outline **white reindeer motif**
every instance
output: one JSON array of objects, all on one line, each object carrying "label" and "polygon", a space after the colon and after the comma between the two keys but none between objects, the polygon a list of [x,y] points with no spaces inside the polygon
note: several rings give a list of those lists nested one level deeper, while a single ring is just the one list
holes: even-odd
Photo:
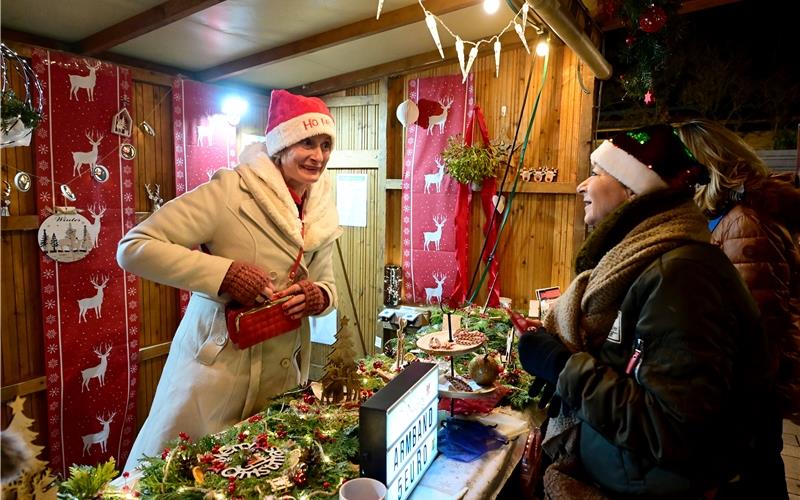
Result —
[{"label": "white reindeer motif", "polygon": [[94,349],[94,353],[99,357],[100,361],[98,365],[82,370],[82,382],[81,391],[90,390],[89,384],[92,378],[98,378],[101,387],[104,386],[104,379],[107,367],[107,359],[112,349],[112,345],[108,345],[106,349],[103,345]]},{"label": "white reindeer motif", "polygon": [[434,126],[437,125],[439,126],[440,135],[444,133],[444,128],[448,115],[448,109],[452,106],[453,102],[453,97],[449,97],[438,101],[443,109],[442,113],[438,115],[431,115],[429,118],[429,123],[427,131],[427,135],[432,135]]},{"label": "white reindeer motif", "polygon": [[107,418],[97,414],[97,419],[103,426],[101,431],[96,433],[84,435],[81,437],[83,442],[83,455],[88,451],[91,453],[90,449],[93,444],[99,444],[102,453],[106,453],[106,446],[110,430],[110,424],[117,412],[113,412]]},{"label": "white reindeer motif", "polygon": [[207,146],[213,146],[212,138],[215,127],[215,118],[211,115],[206,115],[206,123],[203,125],[199,124],[196,126],[197,138],[197,145],[201,147],[205,141]]},{"label": "white reindeer motif", "polygon": [[101,227],[101,220],[107,208],[103,205],[97,206],[93,205],[87,209],[94,219],[92,223],[86,226],[88,232],[93,242],[93,248],[98,248],[99,235]]},{"label": "white reindeer motif", "polygon": [[72,152],[74,164],[73,165],[73,175],[80,175],[80,168],[85,164],[89,165],[90,173],[95,167],[98,156],[98,147],[105,135],[100,135],[95,139],[93,135],[89,135],[88,131],[85,135],[92,145],[92,149],[87,152]]},{"label": "white reindeer motif", "polygon": [[432,276],[434,280],[437,284],[437,286],[432,288],[425,288],[426,296],[426,303],[431,304],[433,303],[431,299],[436,298],[441,305],[442,290],[443,284],[448,276],[438,273],[433,273]]},{"label": "white reindeer motif", "polygon": [[85,316],[87,311],[90,309],[94,309],[97,318],[101,318],[101,309],[104,295],[103,291],[110,278],[104,275],[102,276],[93,276],[89,279],[91,283],[97,291],[97,292],[94,296],[78,300],[79,310],[79,324],[82,320],[87,321]]},{"label": "white reindeer motif", "polygon": [[98,61],[93,65],[84,59],[84,63],[89,70],[89,74],[86,76],[69,74],[70,86],[70,99],[71,101],[74,94],[76,100],[79,100],[77,94],[80,89],[86,89],[87,91],[88,101],[93,101],[93,92],[96,82],[96,70],[99,69],[102,63]]},{"label": "white reindeer motif", "polygon": [[437,193],[441,192],[441,183],[443,179],[444,173],[444,169],[445,163],[439,158],[434,159],[438,169],[438,172],[433,174],[427,174],[424,176],[425,182],[424,192],[429,194],[431,185],[435,184],[436,186]]},{"label": "white reindeer motif", "polygon": [[447,219],[440,215],[438,215],[433,217],[433,221],[437,227],[436,231],[427,232],[423,232],[424,240],[424,249],[428,250],[429,243],[434,243],[436,252],[440,250],[440,242],[442,235],[442,229]]}]

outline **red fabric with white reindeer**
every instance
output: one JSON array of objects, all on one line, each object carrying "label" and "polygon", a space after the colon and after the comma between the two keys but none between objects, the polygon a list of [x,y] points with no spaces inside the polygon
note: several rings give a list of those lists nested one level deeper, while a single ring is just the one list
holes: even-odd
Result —
[{"label": "red fabric with white reindeer", "polygon": [[[117,266],[115,257],[118,239],[135,223],[133,164],[119,155],[120,146],[130,139],[111,133],[112,119],[122,107],[130,107],[132,82],[129,70],[95,60],[73,57],[64,53],[36,50],[33,55],[33,67],[44,88],[45,102],[43,119],[35,135],[37,202],[41,221],[47,219],[54,206],[71,206],[87,219],[73,217],[82,226],[81,250],[86,256],[73,262],[55,261],[41,252],[42,309],[48,406],[48,434],[51,468],[64,475],[71,464],[96,464],[114,456],[118,464],[125,462],[134,435],[136,420],[136,381],[138,366],[138,280]],[[110,174],[105,182],[95,181],[90,174],[96,165],[104,165]],[[59,245],[58,252],[75,252],[75,231],[71,240],[62,240],[72,246]],[[69,203],[61,193],[61,184],[66,184],[77,198]]]},{"label": "red fabric with white reindeer", "polygon": [[420,113],[418,122],[408,126],[404,155],[403,190],[403,258],[406,303],[436,303],[441,302],[457,305],[463,302],[466,291],[467,229],[465,221],[457,215],[467,213],[470,197],[469,190],[459,190],[459,183],[446,174],[442,156],[449,137],[465,133],[466,111],[472,107],[474,98],[472,75],[463,84],[461,74],[413,80],[409,82],[409,97],[417,103]]},{"label": "red fabric with white reindeer", "polygon": [[[216,170],[227,167],[233,167],[237,164],[236,141],[236,128],[228,122],[222,113],[221,106],[226,91],[220,87],[190,80],[177,79],[173,81],[173,125],[175,160],[176,197],[208,181]],[[185,311],[189,298],[189,291],[182,290],[180,295],[181,311]]]}]

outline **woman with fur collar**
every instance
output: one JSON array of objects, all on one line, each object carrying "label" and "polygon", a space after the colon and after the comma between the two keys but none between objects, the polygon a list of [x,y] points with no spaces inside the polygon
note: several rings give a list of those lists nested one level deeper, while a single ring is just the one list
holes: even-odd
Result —
[{"label": "woman with fur collar", "polygon": [[[247,306],[291,296],[282,306],[288,315],[297,318],[323,314],[337,303],[331,251],[340,231],[330,180],[325,170],[335,139],[334,121],[323,101],[275,89],[271,96],[266,143],[246,147],[236,168],[217,171],[210,181],[167,203],[134,228],[120,242],[116,258],[121,267],[144,278],[193,292],[184,316],[176,332],[149,414],[136,440],[125,468],[131,471],[142,456],[160,455],[166,442],[184,432],[194,439],[222,430],[262,410],[270,398],[307,381],[310,362],[310,333],[307,319],[302,321],[301,327],[242,350],[229,341],[224,308],[231,300]],[[298,276],[292,280],[288,273],[296,266]]]},{"label": "woman with fur collar", "polygon": [[711,492],[738,498],[775,498],[781,486],[761,481],[759,465],[774,455],[764,434],[774,430],[765,425],[770,386],[765,342],[759,326],[757,309],[732,264],[716,246],[710,244],[706,220],[692,200],[693,185],[709,182],[706,169],[689,152],[670,126],[660,125],[616,135],[591,153],[592,175],[577,187],[585,206],[585,223],[595,227],[576,257],[576,278],[543,319],[543,327],[522,335],[519,342],[520,361],[526,370],[555,387],[556,396],[563,402],[561,414],[549,420],[543,448],[554,463],[545,470],[544,485],[547,498],[699,498]]}]

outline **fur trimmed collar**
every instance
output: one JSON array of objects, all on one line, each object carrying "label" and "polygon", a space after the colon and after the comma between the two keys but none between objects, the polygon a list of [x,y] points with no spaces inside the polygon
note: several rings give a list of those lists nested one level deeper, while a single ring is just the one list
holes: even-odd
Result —
[{"label": "fur trimmed collar", "polygon": [[[264,143],[255,143],[246,147],[240,156],[240,165],[235,168],[241,175],[248,189],[267,216],[292,242],[303,247],[306,252],[313,252],[336,239],[342,232],[338,222],[338,215],[332,193],[332,182],[328,171],[324,172],[318,181],[308,187],[304,208],[303,224],[301,224],[297,207],[287,187],[279,169],[267,155]],[[301,232],[304,224],[305,230]]]}]

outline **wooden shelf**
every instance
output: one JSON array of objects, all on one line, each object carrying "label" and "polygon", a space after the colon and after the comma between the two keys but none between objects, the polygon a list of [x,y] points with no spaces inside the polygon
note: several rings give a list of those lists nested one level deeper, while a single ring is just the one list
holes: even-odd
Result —
[{"label": "wooden shelf", "polygon": [[[517,185],[517,193],[536,194],[567,194],[576,195],[577,184],[572,182],[555,182],[551,183],[545,182],[534,182],[520,181]],[[402,179],[386,179],[386,190],[398,190],[402,189]],[[507,194],[509,190],[502,191]]]},{"label": "wooden shelf", "polygon": [[[567,194],[576,195],[577,184],[570,182],[534,182],[520,181],[517,185],[517,193],[544,194]],[[508,190],[503,192],[508,194]]]},{"label": "wooden shelf", "polygon": [[39,229],[39,219],[37,215],[11,215],[13,216],[3,217],[0,221],[0,226],[2,227],[2,231],[18,231]]}]

